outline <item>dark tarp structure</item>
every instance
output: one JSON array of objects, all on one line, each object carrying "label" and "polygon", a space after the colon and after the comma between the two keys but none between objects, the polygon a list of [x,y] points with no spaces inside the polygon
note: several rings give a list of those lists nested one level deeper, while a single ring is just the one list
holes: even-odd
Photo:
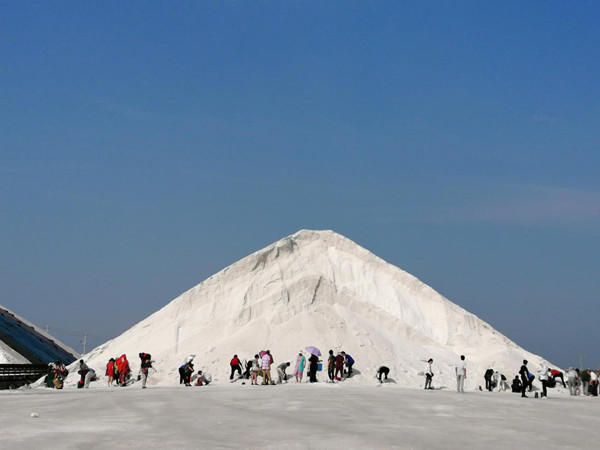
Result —
[{"label": "dark tarp structure", "polygon": [[5,344],[34,364],[47,364],[51,362],[59,361],[66,365],[72,363],[76,358],[75,356],[49,338],[36,331],[35,328],[25,323],[9,311],[0,307],[0,340]]}]

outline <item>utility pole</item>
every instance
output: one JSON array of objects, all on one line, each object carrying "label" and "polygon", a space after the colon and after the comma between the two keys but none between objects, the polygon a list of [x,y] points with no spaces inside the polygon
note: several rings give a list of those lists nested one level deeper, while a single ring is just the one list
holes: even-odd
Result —
[{"label": "utility pole", "polygon": [[87,353],[86,352],[86,348],[88,332],[84,332],[83,339],[81,342],[83,345],[83,354]]},{"label": "utility pole", "polygon": [[49,332],[49,328],[50,328],[48,324],[47,326],[46,324],[45,329],[46,334],[50,333]]}]

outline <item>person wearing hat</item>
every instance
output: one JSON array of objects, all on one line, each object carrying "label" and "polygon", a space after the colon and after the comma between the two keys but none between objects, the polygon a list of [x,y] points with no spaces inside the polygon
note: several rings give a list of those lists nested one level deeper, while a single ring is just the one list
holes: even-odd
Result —
[{"label": "person wearing hat", "polygon": [[194,366],[192,362],[190,361],[185,364],[184,369],[184,382],[185,386],[191,386],[191,377],[194,371]]}]

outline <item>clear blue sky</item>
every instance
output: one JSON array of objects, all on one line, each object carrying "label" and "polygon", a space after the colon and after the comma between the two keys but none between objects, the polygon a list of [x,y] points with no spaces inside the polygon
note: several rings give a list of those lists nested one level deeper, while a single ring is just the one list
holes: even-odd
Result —
[{"label": "clear blue sky", "polygon": [[81,333],[90,332],[90,347],[114,337],[208,276],[252,252],[302,228],[333,229],[416,276],[526,348],[564,366],[579,363],[599,367],[598,285],[600,238],[600,6],[598,2],[344,1],[42,2],[3,2],[0,6],[0,280],[3,305],[37,323],[80,350]]}]

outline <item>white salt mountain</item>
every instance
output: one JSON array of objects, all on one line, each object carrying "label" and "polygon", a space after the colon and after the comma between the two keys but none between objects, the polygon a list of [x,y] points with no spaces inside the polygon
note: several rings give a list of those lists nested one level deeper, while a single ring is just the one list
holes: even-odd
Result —
[{"label": "white salt mountain", "polygon": [[[390,376],[401,386],[422,387],[424,383],[422,373],[429,358],[434,358],[434,387],[455,388],[455,366],[461,353],[466,355],[468,365],[467,390],[483,384],[483,374],[490,365],[505,374],[509,381],[517,372],[524,357],[530,361],[530,368],[534,373],[542,359],[521,348],[479,318],[453,303],[413,276],[381,259],[352,241],[334,232],[302,230],[246,257],[200,283],[118,337],[93,350],[85,358],[89,365],[102,374],[108,359],[126,353],[136,374],[139,367],[138,352],[151,352],[158,373],[151,373],[149,384],[178,384],[177,370],[187,355],[196,354],[196,368],[209,371],[216,382],[226,382],[229,376],[229,362],[235,353],[241,358],[250,358],[261,350],[270,349],[276,364],[291,361],[290,374],[300,350],[308,346],[320,347],[325,360],[328,350],[345,351],[355,359],[355,375],[344,383],[374,383],[375,370],[383,364],[391,368]],[[327,380],[326,369],[318,374],[321,381]]]}]

